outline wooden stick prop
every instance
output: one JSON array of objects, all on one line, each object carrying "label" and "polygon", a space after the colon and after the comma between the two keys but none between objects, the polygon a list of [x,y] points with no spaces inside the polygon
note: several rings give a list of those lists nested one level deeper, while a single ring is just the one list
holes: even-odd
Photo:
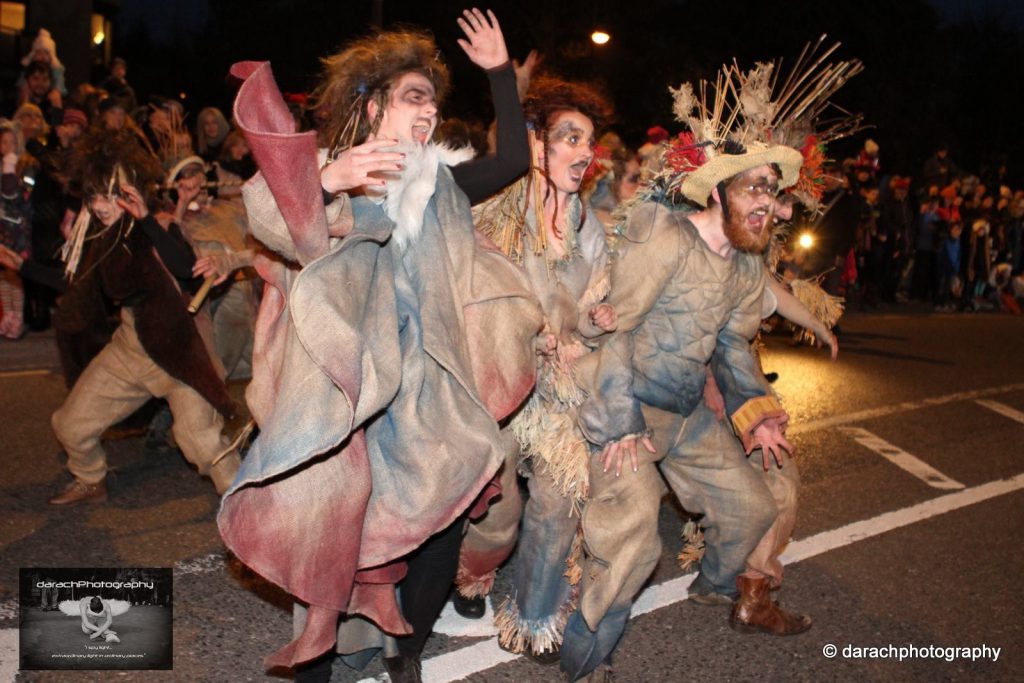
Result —
[{"label": "wooden stick prop", "polygon": [[188,312],[193,315],[199,310],[213,285],[218,275],[214,274],[205,278],[203,283],[191,300],[188,306]]}]

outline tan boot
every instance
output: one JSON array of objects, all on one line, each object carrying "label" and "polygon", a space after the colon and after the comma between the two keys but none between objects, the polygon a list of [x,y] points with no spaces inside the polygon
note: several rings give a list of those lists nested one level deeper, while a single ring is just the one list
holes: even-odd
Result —
[{"label": "tan boot", "polygon": [[733,607],[729,622],[732,628],[743,633],[753,633],[758,631],[781,636],[799,634],[809,629],[812,623],[810,617],[790,613],[780,608],[777,602],[770,600],[771,580],[768,578],[753,578],[741,576],[736,579],[740,594]]},{"label": "tan boot", "polygon": [[105,483],[105,479],[95,484],[88,484],[76,478],[63,488],[61,492],[47,501],[50,505],[69,506],[85,502],[94,503],[101,503],[107,501],[107,489]]}]

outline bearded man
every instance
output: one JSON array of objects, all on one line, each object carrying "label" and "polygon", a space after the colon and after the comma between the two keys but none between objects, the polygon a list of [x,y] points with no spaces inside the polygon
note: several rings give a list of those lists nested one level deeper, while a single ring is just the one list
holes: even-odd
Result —
[{"label": "bearded man", "polygon": [[[700,157],[667,187],[701,209],[694,213],[691,208],[650,201],[634,204],[624,224],[608,302],[618,312],[618,329],[607,337],[600,351],[581,360],[578,370],[589,396],[580,409],[580,428],[599,454],[591,458],[590,497],[582,515],[588,554],[584,565],[579,610],[568,619],[560,661],[571,679],[603,680],[610,670],[609,657],[623,632],[636,593],[652,572],[661,554],[656,520],[663,488],[655,463],[689,512],[703,513],[707,550],[692,592],[725,596],[748,591],[748,578],[760,588],[768,575],[760,568],[746,566],[748,557],[775,522],[779,510],[767,486],[745,457],[756,448],[781,462],[784,450],[793,450],[783,435],[788,415],[771,392],[748,348],[762,317],[765,275],[761,253],[770,240],[778,191],[797,182],[802,153],[790,147],[724,140],[692,146]],[[736,435],[704,403],[704,387],[709,366],[714,372]],[[794,633],[807,628],[810,622],[769,605],[770,618]],[[625,458],[632,466],[622,471]]]}]

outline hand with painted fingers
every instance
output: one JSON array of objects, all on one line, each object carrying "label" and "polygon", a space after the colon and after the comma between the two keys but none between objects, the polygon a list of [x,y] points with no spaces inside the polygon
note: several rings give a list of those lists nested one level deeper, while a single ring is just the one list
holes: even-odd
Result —
[{"label": "hand with painted fingers", "polygon": [[133,186],[125,184],[121,186],[121,197],[116,198],[117,204],[127,213],[137,220],[144,218],[149,214],[148,208],[145,201],[137,189]]},{"label": "hand with painted fingers", "polygon": [[535,337],[535,349],[537,354],[543,356],[549,356],[553,355],[557,348],[558,344],[557,336],[549,332],[543,331]]},{"label": "hand with painted fingers", "polygon": [[766,472],[770,469],[771,461],[770,456],[780,469],[784,464],[783,450],[791,457],[795,454],[795,448],[785,437],[785,422],[777,419],[769,419],[764,421],[754,429],[751,440],[745,451],[748,456],[755,450],[761,449],[763,466]]},{"label": "hand with painted fingers", "polygon": [[466,53],[470,60],[485,70],[491,69],[504,65],[509,59],[508,52],[500,26],[492,10],[487,10],[486,15],[477,8],[470,10],[464,10],[461,16],[456,21],[465,34],[467,39],[458,39],[458,43]]},{"label": "hand with painted fingers", "polygon": [[374,175],[386,172],[399,172],[403,170],[404,153],[398,152],[386,152],[380,150],[398,145],[398,139],[375,139],[344,151],[336,159],[321,170],[321,183],[324,190],[331,194],[335,194],[369,186],[380,186],[385,184],[385,179]]},{"label": "hand with painted fingers", "polygon": [[611,332],[617,330],[617,314],[614,307],[606,303],[602,303],[590,309],[589,314],[590,321],[598,328],[605,332]]},{"label": "hand with painted fingers", "polygon": [[633,471],[638,471],[639,464],[637,450],[637,440],[652,454],[657,452],[649,437],[628,436],[618,441],[611,442],[605,446],[600,455],[602,459],[603,472],[608,472],[614,463],[616,477],[621,475],[623,461],[628,457]]}]

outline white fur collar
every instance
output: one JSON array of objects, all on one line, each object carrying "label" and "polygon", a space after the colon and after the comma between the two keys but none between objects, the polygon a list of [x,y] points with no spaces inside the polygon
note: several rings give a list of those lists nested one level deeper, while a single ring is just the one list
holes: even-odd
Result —
[{"label": "white fur collar", "polygon": [[404,172],[386,174],[387,180],[384,188],[374,188],[366,194],[379,202],[382,197],[385,212],[396,224],[392,237],[402,251],[417,240],[421,233],[426,206],[435,191],[437,170],[439,163],[452,166],[471,159],[474,155],[472,147],[452,149],[442,144],[436,145],[431,143],[423,147],[415,146],[402,146],[381,151],[397,150],[405,153]]}]

